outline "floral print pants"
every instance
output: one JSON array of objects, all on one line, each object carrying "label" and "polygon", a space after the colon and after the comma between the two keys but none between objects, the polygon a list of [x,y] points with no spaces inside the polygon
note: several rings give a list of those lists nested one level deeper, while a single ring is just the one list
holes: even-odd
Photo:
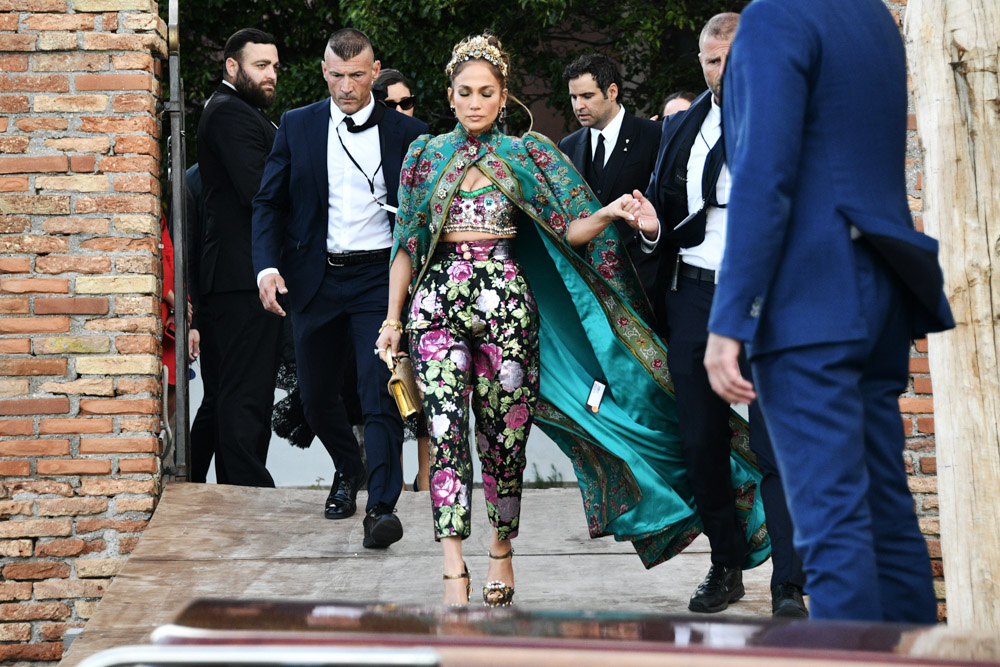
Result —
[{"label": "floral print pants", "polygon": [[539,374],[538,313],[532,294],[512,254],[509,239],[439,244],[424,278],[411,301],[409,317],[411,355],[423,394],[423,405],[431,437],[430,468],[435,537],[469,537],[471,526],[470,490],[474,479],[469,442],[469,401],[476,418],[476,444],[482,468],[487,513],[501,540],[517,536],[526,442],[538,393]]}]

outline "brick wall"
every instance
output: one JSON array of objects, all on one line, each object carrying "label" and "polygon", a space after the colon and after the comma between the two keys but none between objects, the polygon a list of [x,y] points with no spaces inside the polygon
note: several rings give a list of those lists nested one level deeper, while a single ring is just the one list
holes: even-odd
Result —
[{"label": "brick wall", "polygon": [[156,113],[165,30],[153,0],[0,0],[0,563],[0,662],[55,661],[61,657],[63,633],[84,624],[151,515],[159,492],[158,444],[160,299],[159,224],[159,124]]}]

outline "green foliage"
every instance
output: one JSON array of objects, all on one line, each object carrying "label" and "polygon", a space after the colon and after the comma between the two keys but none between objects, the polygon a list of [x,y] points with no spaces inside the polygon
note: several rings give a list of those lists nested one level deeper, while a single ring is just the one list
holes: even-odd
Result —
[{"label": "green foliage", "polygon": [[[699,92],[706,88],[696,59],[698,31],[708,18],[719,11],[740,11],[749,0],[562,0],[516,0],[512,2],[474,2],[467,0],[353,0],[280,0],[236,2],[229,0],[181,0],[181,54],[188,113],[188,137],[194,139],[202,105],[221,80],[221,51],[228,35],[243,27],[256,27],[276,35],[282,67],[272,118],[277,121],[282,111],[316,101],[328,94],[319,67],[328,34],[348,24],[367,32],[384,67],[400,69],[413,83],[418,100],[417,115],[437,131],[447,130],[455,123],[448,109],[444,68],[454,44],[467,35],[489,30],[498,36],[512,56],[511,92],[537,112],[542,103],[563,118],[566,131],[575,127],[562,70],[575,57],[590,50],[608,54],[622,64],[626,79],[625,106],[643,115],[653,115],[666,95],[681,88]],[[509,103],[511,127],[518,131],[527,129],[527,116]],[[196,161],[196,143],[189,140],[189,162]],[[166,19],[167,2],[159,3]]]},{"label": "green foliage", "polygon": [[550,474],[546,477],[542,476],[536,463],[532,464],[534,479],[526,484],[532,488],[558,488],[564,486],[564,482],[561,474],[553,463],[550,467]]}]

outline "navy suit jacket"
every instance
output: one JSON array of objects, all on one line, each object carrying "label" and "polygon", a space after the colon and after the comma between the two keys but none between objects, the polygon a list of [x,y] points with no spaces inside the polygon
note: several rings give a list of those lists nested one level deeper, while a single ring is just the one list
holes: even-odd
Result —
[{"label": "navy suit jacket", "polygon": [[[329,223],[327,153],[331,99],[327,98],[322,101],[286,112],[282,117],[272,150],[265,167],[260,189],[253,201],[253,262],[255,274],[269,267],[278,268],[289,290],[284,298],[291,309],[301,311],[317,292],[326,270],[326,242]],[[397,206],[400,171],[410,143],[429,129],[425,123],[388,108],[378,126],[383,171],[387,189],[387,204]],[[389,214],[390,224],[394,226],[394,216]]]},{"label": "navy suit jacket", "polygon": [[935,240],[915,231],[907,199],[905,172],[907,93],[904,47],[898,27],[881,0],[754,0],[743,12],[728,60],[723,89],[723,127],[733,184],[728,209],[727,243],[709,325],[712,332],[747,342],[751,356],[798,346],[863,339],[876,333],[867,331],[861,306],[867,295],[859,293],[850,227],[856,227],[906,285],[914,337],[954,326],[943,290]]}]

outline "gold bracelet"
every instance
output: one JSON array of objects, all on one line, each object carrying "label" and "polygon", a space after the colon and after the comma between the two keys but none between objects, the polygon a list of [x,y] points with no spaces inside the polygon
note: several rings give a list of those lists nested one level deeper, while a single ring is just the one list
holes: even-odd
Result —
[{"label": "gold bracelet", "polygon": [[391,327],[399,333],[402,334],[403,332],[403,326],[400,320],[392,319],[385,319],[382,323],[379,329],[379,335],[387,327]]}]

